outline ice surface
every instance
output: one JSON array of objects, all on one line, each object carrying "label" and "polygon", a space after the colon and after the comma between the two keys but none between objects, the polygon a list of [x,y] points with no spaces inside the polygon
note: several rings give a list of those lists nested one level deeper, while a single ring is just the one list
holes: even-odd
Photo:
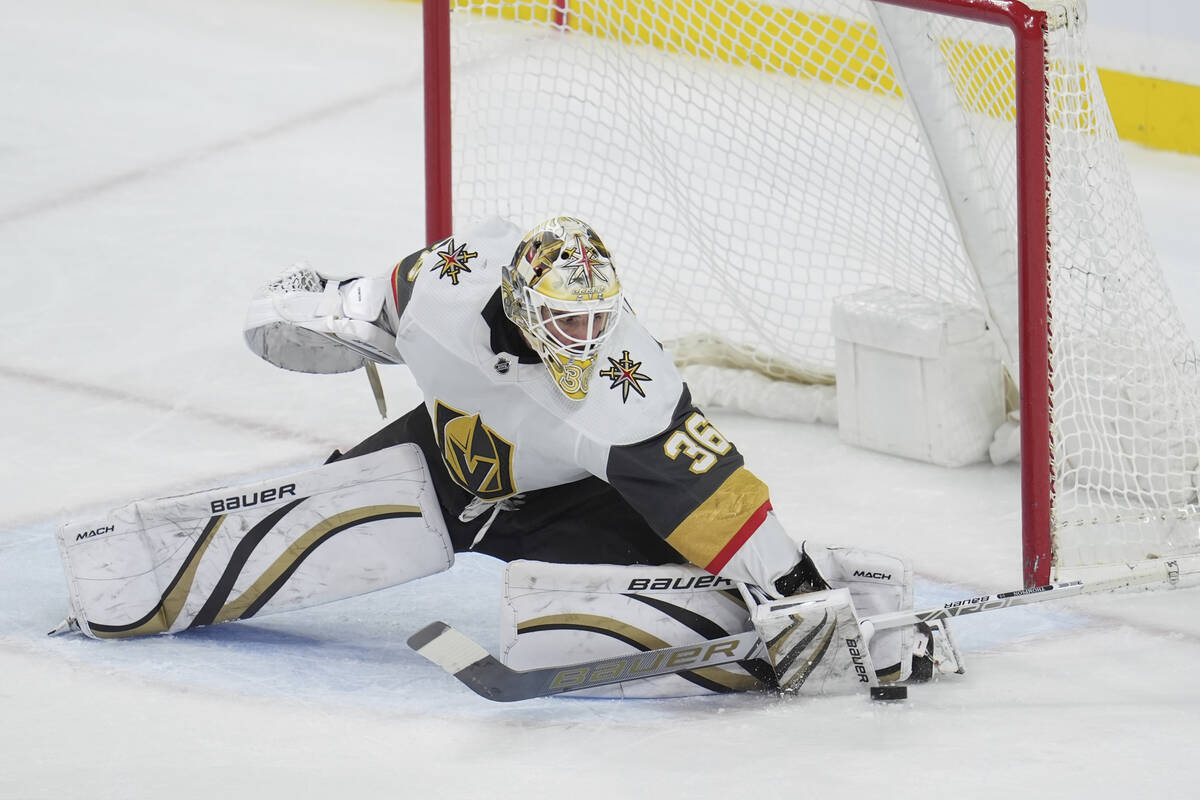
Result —
[{"label": "ice surface", "polygon": [[[239,341],[245,302],[279,267],[301,258],[331,269],[379,273],[423,242],[419,5],[368,0],[74,1],[0,2],[0,276],[6,289],[0,324],[0,448],[0,798],[427,797],[826,796],[869,792],[876,797],[1122,797],[1149,790],[1162,797],[1192,796],[1200,698],[1200,593],[1185,591],[1084,599],[964,619],[956,626],[970,669],[964,679],[915,688],[903,705],[872,705],[865,697],[794,701],[752,695],[656,701],[545,700],[504,706],[479,699],[405,647],[408,634],[440,617],[496,650],[500,566],[487,558],[463,556],[450,573],[327,607],[168,637],[108,642],[45,636],[65,612],[65,588],[52,536],[55,525],[98,508],[311,464],[380,424],[364,377],[287,375],[253,358]],[[947,470],[842,447],[834,429],[713,413],[771,487],[779,514],[797,536],[906,552],[916,564],[920,605],[1020,583],[1016,468],[983,466]],[[1199,333],[1200,159],[1128,148],[1149,225],[1191,329]],[[393,410],[409,408],[419,397],[402,367],[382,371]]]}]

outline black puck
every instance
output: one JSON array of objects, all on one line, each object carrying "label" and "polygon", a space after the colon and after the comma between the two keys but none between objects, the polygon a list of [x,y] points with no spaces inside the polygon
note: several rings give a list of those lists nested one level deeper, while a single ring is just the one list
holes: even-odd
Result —
[{"label": "black puck", "polygon": [[873,700],[885,701],[902,700],[906,699],[908,695],[907,686],[897,685],[884,685],[880,686],[871,687],[870,691],[870,695]]}]

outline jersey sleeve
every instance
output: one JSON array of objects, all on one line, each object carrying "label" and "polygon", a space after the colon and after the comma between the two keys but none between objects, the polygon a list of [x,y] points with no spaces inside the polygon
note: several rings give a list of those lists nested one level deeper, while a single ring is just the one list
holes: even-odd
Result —
[{"label": "jersey sleeve", "polygon": [[414,252],[406,256],[397,263],[390,275],[390,283],[392,304],[388,308],[389,313],[394,315],[392,321],[394,328],[398,326],[412,296],[415,282],[421,271],[421,264],[424,257],[433,251],[435,245]]},{"label": "jersey sleeve", "polygon": [[745,467],[743,457],[693,403],[685,384],[669,426],[656,436],[631,444],[613,446],[609,451],[606,479],[647,521],[652,528],[689,561],[716,575],[764,521],[771,508],[767,486]]},{"label": "jersey sleeve", "polygon": [[490,295],[499,285],[498,268],[507,262],[520,236],[520,230],[511,222],[495,216],[482,221],[463,233],[453,235],[407,255],[397,263],[390,273],[390,310],[395,316],[393,320],[395,329],[399,330],[402,322],[412,318],[416,307],[427,303],[426,297],[433,297],[432,306],[448,302],[457,306],[463,306],[462,293],[484,291],[485,296]]}]

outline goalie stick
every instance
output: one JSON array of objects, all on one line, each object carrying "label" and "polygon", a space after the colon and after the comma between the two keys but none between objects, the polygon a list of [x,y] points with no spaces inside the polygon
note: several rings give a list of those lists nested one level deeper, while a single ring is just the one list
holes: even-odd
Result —
[{"label": "goalie stick", "polygon": [[[408,639],[408,646],[437,665],[484,698],[499,702],[509,702],[550,696],[576,690],[741,661],[763,655],[764,645],[755,630],[689,645],[652,650],[568,665],[517,671],[505,665],[470,638],[440,620],[427,625]],[[861,619],[862,634],[867,640],[878,631],[965,615],[1154,583],[1178,584],[1181,572],[1178,559],[1147,563],[1118,578],[1096,581],[1072,581],[956,600],[935,608],[894,612]]]},{"label": "goalie stick", "polygon": [[698,644],[659,649],[575,664],[519,671],[506,666],[470,638],[443,622],[433,622],[407,639],[410,647],[454,676],[478,694],[490,700],[508,702],[548,696],[564,692],[734,662],[752,658],[762,642],[754,631],[704,641]]}]

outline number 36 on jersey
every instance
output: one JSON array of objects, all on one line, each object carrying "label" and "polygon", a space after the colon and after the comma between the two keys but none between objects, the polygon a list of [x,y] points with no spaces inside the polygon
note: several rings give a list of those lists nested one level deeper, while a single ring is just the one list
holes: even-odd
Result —
[{"label": "number 36 on jersey", "polygon": [[682,430],[676,430],[663,442],[664,454],[671,460],[685,459],[690,461],[689,470],[695,474],[703,474],[716,465],[719,457],[728,453],[732,446],[728,439],[701,413],[695,411],[686,420]]}]

